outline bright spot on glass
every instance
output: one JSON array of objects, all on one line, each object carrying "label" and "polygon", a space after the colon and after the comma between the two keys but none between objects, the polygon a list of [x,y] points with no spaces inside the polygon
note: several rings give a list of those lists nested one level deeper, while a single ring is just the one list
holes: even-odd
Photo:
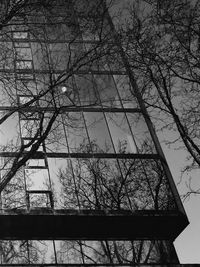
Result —
[{"label": "bright spot on glass", "polygon": [[67,90],[67,87],[65,86],[64,85],[61,89],[64,94]]}]

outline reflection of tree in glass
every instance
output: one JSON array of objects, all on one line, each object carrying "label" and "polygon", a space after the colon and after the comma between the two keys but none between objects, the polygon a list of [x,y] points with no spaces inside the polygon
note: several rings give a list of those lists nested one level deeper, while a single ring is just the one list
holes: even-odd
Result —
[{"label": "reflection of tree in glass", "polygon": [[[0,192],[7,185],[21,167],[25,165],[27,160],[29,160],[44,142],[47,138],[50,132],[52,132],[52,140],[56,138],[52,130],[54,124],[65,108],[70,107],[76,107],[82,105],[76,91],[75,98],[71,94],[65,95],[59,89],[64,84],[70,85],[70,90],[77,90],[73,74],[81,70],[87,70],[97,63],[102,57],[111,55],[111,51],[107,43],[111,37],[109,28],[106,21],[106,16],[99,3],[94,7],[88,4],[86,11],[82,5],[75,4],[73,8],[67,4],[64,12],[56,1],[51,0],[31,2],[25,0],[16,2],[10,1],[2,1],[2,14],[0,27],[3,39],[9,38],[9,44],[2,48],[0,56],[4,70],[9,66],[10,72],[1,73],[2,77],[1,90],[4,96],[1,103],[10,106],[15,106],[14,110],[9,110],[1,114],[0,123],[2,124],[14,113],[21,113],[20,118],[25,138],[30,138],[30,142],[21,145],[18,150],[18,155],[13,162],[13,165],[0,184]],[[82,43],[82,32],[83,28],[93,36],[97,32],[99,42],[94,42],[94,44],[85,48]],[[30,107],[35,114],[30,118],[26,109]],[[98,14],[96,24],[93,16],[88,16],[87,12],[94,14]],[[38,108],[50,108],[52,112],[48,113],[44,110],[38,111]],[[37,74],[33,75],[33,65],[35,70],[40,70]],[[75,20],[74,9],[76,9],[76,14],[79,18]],[[28,151],[25,157],[24,151]],[[20,102],[23,98],[25,102]],[[14,132],[18,134],[19,130]],[[80,29],[77,24],[81,25]],[[105,27],[105,31],[101,29]],[[96,101],[92,105],[96,105]],[[87,107],[91,105],[87,103]]]},{"label": "reflection of tree in glass", "polygon": [[6,241],[0,240],[0,263],[3,264],[24,264],[39,263],[43,263],[45,262],[45,258],[48,250],[48,247],[45,241],[32,241],[22,240],[10,241],[12,240]]},{"label": "reflection of tree in glass", "polygon": [[[143,210],[147,209],[160,210],[170,210],[175,208],[173,197],[166,179],[165,174],[161,162],[157,159],[125,159],[83,158],[71,159],[71,164],[64,170],[60,170],[59,175],[62,186],[62,191],[63,205],[69,208],[86,209],[121,210],[125,209],[134,210]],[[89,153],[89,148],[85,145],[86,152]]]},{"label": "reflection of tree in glass", "polygon": [[171,252],[168,251],[167,242],[157,241],[142,240],[118,241],[113,241],[104,240],[100,241],[61,241],[60,246],[58,250],[58,263],[72,263],[77,264],[81,263],[90,264],[138,264],[161,263],[159,262],[166,263],[170,260],[166,255]]}]

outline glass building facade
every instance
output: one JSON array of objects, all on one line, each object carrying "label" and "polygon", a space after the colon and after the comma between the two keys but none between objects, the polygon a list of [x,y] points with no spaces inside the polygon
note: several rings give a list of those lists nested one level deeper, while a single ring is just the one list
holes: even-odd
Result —
[{"label": "glass building facade", "polygon": [[11,19],[1,32],[0,41],[0,69],[1,73],[0,94],[1,129],[0,134],[1,161],[0,182],[1,201],[0,264],[23,264],[27,266],[34,264],[51,264],[47,266],[65,266],[61,264],[119,265],[161,264],[179,263],[172,242],[187,225],[187,219],[163,154],[133,78],[128,62],[114,28],[108,6],[102,1],[73,0],[61,1],[46,1],[43,5],[36,1],[30,1],[27,7]]}]

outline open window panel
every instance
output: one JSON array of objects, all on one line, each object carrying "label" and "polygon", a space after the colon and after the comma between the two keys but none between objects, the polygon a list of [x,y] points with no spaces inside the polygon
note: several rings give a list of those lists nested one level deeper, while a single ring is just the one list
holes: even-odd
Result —
[{"label": "open window panel", "polygon": [[[26,146],[25,147],[25,151],[31,151],[29,150],[33,147],[31,146],[36,143],[40,139],[36,138],[37,139],[25,137],[23,138],[22,136],[21,141],[22,145]],[[43,159],[43,155],[45,152],[45,144],[43,143],[41,144],[40,145],[37,151],[38,152],[42,152],[41,154]]]},{"label": "open window panel", "polygon": [[25,167],[24,174],[25,172],[25,176],[26,186],[27,190],[39,190],[46,191],[50,190],[51,186],[51,183],[48,171],[48,169],[26,169]]},{"label": "open window panel", "polygon": [[49,190],[28,190],[27,192],[26,190],[27,201],[27,205],[28,209],[41,209],[39,208],[53,209],[54,206],[53,201],[53,195],[51,191]]},{"label": "open window panel", "polygon": [[39,133],[41,125],[40,126],[40,121],[34,120],[36,121],[26,120],[22,120],[20,121],[20,125],[21,137],[23,138],[28,137],[26,138],[31,138],[35,139],[36,138],[40,138],[40,137]]},{"label": "open window panel", "polygon": [[17,29],[15,28],[23,30],[27,28],[27,25],[25,24],[27,20],[27,18],[20,13],[20,14],[17,15],[12,18],[11,20],[14,25],[12,25],[12,29]]},{"label": "open window panel", "polygon": [[44,159],[29,159],[26,163],[26,164],[25,168],[28,169],[46,169],[48,167],[47,164],[46,158],[42,158]]},{"label": "open window panel", "polygon": [[19,111],[19,116],[20,120],[27,120],[36,121],[40,120],[40,114],[38,112],[32,111],[25,111],[21,110],[23,111]]},{"label": "open window panel", "polygon": [[30,47],[30,43],[25,41],[15,41],[14,43],[14,47],[17,48],[29,48]]},{"label": "open window panel", "polygon": [[[20,106],[23,105],[27,104],[28,105],[33,106],[37,106],[39,105],[38,101],[36,97],[38,96],[35,95],[18,95],[18,102]],[[27,103],[31,102],[30,103],[30,104]]]},{"label": "open window panel", "polygon": [[21,16],[15,16],[10,20],[12,21],[11,26],[11,27],[14,33],[15,32],[20,31],[27,32],[28,30],[28,25],[26,24],[27,20],[25,17]]},{"label": "open window panel", "polygon": [[27,31],[23,30],[17,30],[19,31],[14,31],[12,32],[12,36],[14,40],[18,39],[22,39],[22,40],[30,38],[29,37],[29,35]]},{"label": "open window panel", "polygon": [[33,73],[27,72],[28,71],[24,72],[20,71],[21,72],[17,71],[16,74],[16,80],[24,82],[24,83],[30,81],[34,81],[34,77]]},{"label": "open window panel", "polygon": [[23,69],[27,70],[25,69],[32,70],[33,68],[33,64],[32,60],[16,60],[15,62],[15,66],[17,70],[25,70]]}]

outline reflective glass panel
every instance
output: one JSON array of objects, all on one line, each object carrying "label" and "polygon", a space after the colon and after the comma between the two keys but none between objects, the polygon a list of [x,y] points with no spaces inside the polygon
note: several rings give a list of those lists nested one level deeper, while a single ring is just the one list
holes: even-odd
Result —
[{"label": "reflective glass panel", "polygon": [[133,135],[138,148],[138,153],[147,153],[151,154],[156,153],[155,146],[152,140],[152,138],[149,131],[146,123],[142,114],[140,113],[127,113],[127,117],[130,124]]},{"label": "reflective glass panel", "polygon": [[114,152],[113,148],[112,143],[108,129],[103,113],[97,112],[85,112],[84,115],[86,121],[87,129],[89,134],[91,146],[92,148],[92,152],[97,153],[112,153]]},{"label": "reflective glass panel", "polygon": [[[65,125],[67,118],[69,118],[70,117],[63,114],[62,114],[60,115],[59,115],[53,123],[53,124],[49,133],[45,140],[45,144],[47,152],[63,152],[67,153],[68,151],[68,147],[66,137],[67,133],[66,132]],[[51,117],[52,119],[53,114],[49,113],[51,114],[46,114],[46,117],[43,124],[46,126],[44,127],[48,127],[48,122],[49,124]]]},{"label": "reflective glass panel", "polygon": [[22,31],[15,31],[17,32],[13,32],[13,38],[16,39],[24,39],[28,38],[28,32]]},{"label": "reflective glass panel", "polygon": [[69,113],[63,114],[64,125],[67,137],[67,141],[69,146],[69,151],[72,152],[82,153],[86,153],[89,151],[91,151],[91,149],[86,131],[85,124],[82,113],[76,112],[73,112]]},{"label": "reflective glass panel", "polygon": [[96,88],[97,86],[98,93],[100,97],[101,101],[103,107],[121,107],[121,105],[119,99],[119,98],[115,85],[112,75],[94,75],[94,81]]},{"label": "reflective glass panel", "polygon": [[48,190],[50,185],[49,184],[49,178],[47,169],[25,169],[25,174],[27,189],[30,190]]},{"label": "reflective glass panel", "polygon": [[99,106],[100,102],[98,93],[94,85],[92,75],[88,74],[90,75],[77,75],[75,76],[75,80],[76,84],[80,99],[81,105],[87,107],[94,107],[94,108]]},{"label": "reflective glass panel", "polygon": [[126,108],[136,108],[138,107],[138,103],[135,94],[134,96],[134,91],[131,86],[130,83],[130,82],[128,77],[124,75],[113,75],[116,85],[118,91],[122,102],[125,109]]},{"label": "reflective glass panel", "polygon": [[127,121],[125,114],[121,113],[106,113],[106,117],[108,122],[108,124],[111,134],[112,138],[115,148],[116,153],[137,153],[137,149],[136,144],[134,140]]}]

